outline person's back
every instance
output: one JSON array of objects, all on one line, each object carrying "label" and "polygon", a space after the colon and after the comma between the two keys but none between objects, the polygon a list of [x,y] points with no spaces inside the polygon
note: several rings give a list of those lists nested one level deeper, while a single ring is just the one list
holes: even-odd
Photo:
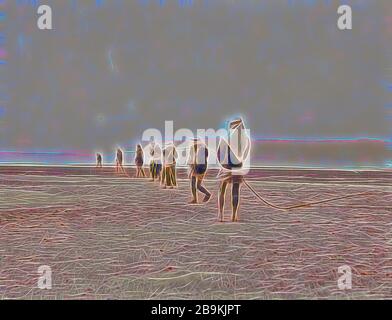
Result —
[{"label": "person's back", "polygon": [[218,159],[223,171],[228,172],[230,171],[233,174],[243,174],[248,172],[249,166],[248,162],[250,153],[250,138],[246,130],[242,120],[238,121],[231,122],[229,140],[221,139],[218,147],[217,154]]},{"label": "person's back", "polygon": [[162,151],[160,145],[154,142],[154,141],[152,142],[151,142],[149,146],[150,164],[150,174],[152,181],[155,181],[155,179],[161,180],[162,160]]},{"label": "person's back", "polygon": [[189,204],[197,204],[198,200],[197,191],[199,191],[205,195],[203,202],[206,203],[211,199],[211,194],[202,184],[205,176],[207,172],[208,160],[208,148],[204,143],[197,139],[198,140],[194,140],[193,144],[190,149],[190,155],[188,163],[190,167],[189,178],[190,176],[191,184],[192,199]]},{"label": "person's back", "polygon": [[164,178],[165,186],[171,188],[173,188],[177,186],[176,170],[176,163],[178,156],[177,151],[173,143],[169,143],[165,148],[163,152],[164,170]]},{"label": "person's back", "polygon": [[201,144],[197,146],[196,159],[196,164],[199,165],[203,165],[207,166],[208,162],[208,157],[209,155],[207,146],[203,143],[201,143]]},{"label": "person's back", "polygon": [[205,143],[199,141],[195,141],[193,145],[191,146],[190,151],[188,163],[190,165],[191,169],[195,171],[196,172],[200,172],[201,173],[206,171],[207,170],[208,162],[208,158],[209,154],[208,149]]},{"label": "person's back", "polygon": [[144,162],[144,154],[143,150],[140,145],[138,146],[137,147],[135,160],[135,164],[138,166],[143,166]]},{"label": "person's back", "polygon": [[118,148],[116,154],[116,172],[119,173],[123,172],[122,173],[126,174],[125,170],[123,166],[123,152],[122,150]]},{"label": "person's back", "polygon": [[175,144],[169,144],[164,150],[164,161],[165,165],[175,165],[178,157],[177,151],[174,145]]},{"label": "person's back", "polygon": [[117,160],[120,165],[122,165],[123,161],[123,154],[122,150],[118,149],[117,150]]},{"label": "person's back", "polygon": [[161,148],[159,144],[155,144],[153,151],[152,158],[155,162],[161,164],[162,162],[162,152]]}]

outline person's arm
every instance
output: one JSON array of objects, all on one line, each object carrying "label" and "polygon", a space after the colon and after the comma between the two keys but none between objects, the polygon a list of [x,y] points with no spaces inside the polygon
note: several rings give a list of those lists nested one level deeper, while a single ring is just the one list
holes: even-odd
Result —
[{"label": "person's arm", "polygon": [[245,149],[243,154],[242,163],[245,168],[248,168],[249,166],[250,161],[249,160],[251,149],[251,141],[249,136],[247,134],[246,136],[246,144]]},{"label": "person's arm", "polygon": [[221,138],[217,149],[217,158],[222,167],[227,168],[225,167],[229,164],[225,162],[229,161],[228,160],[227,155],[228,145],[227,141],[223,138]]},{"label": "person's arm", "polygon": [[188,160],[187,159],[187,163],[190,167],[193,163],[194,165],[194,159],[195,157],[194,152],[195,154],[194,149],[194,148],[192,145],[189,149]]}]

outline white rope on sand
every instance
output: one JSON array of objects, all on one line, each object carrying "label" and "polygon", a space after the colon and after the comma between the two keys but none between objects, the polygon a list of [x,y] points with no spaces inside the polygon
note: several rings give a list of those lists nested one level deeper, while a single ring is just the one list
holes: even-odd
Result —
[{"label": "white rope on sand", "polygon": [[349,198],[353,198],[357,197],[371,194],[373,192],[367,192],[352,194],[347,195],[343,196],[326,199],[313,202],[304,203],[286,207],[279,206],[275,205],[268,201],[258,194],[250,184],[244,179],[244,183],[253,194],[263,203],[273,208],[280,210],[284,210],[286,211],[298,208],[314,206],[320,204],[336,201]]}]

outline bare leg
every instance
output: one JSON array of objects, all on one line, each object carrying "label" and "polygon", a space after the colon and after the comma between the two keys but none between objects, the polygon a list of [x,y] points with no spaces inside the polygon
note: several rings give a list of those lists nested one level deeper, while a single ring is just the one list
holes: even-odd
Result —
[{"label": "bare leg", "polygon": [[161,178],[161,182],[162,186],[165,186],[166,184],[166,169],[164,166],[162,169]]},{"label": "bare leg", "polygon": [[153,163],[151,163],[150,166],[150,173],[151,181],[154,182],[157,177],[156,176],[156,165]]},{"label": "bare leg", "polygon": [[225,197],[227,186],[228,183],[224,181],[221,184],[219,194],[219,198],[218,202],[219,206],[219,217],[218,215],[219,221],[223,222],[224,218],[224,211],[225,201]]},{"label": "bare leg", "polygon": [[205,195],[203,202],[207,202],[209,201],[211,197],[211,193],[203,186],[202,185],[202,181],[203,183],[204,176],[203,176],[197,179],[197,189]]},{"label": "bare leg", "polygon": [[143,178],[147,177],[146,176],[146,174],[144,169],[142,166],[141,170]]},{"label": "bare leg", "polygon": [[191,190],[193,199],[192,200],[190,203],[191,204],[195,204],[199,201],[197,201],[197,196],[196,181],[196,177],[192,176],[191,179]]},{"label": "bare leg", "polygon": [[166,168],[166,185],[169,189],[173,189],[175,185],[176,182],[175,177],[175,171],[173,167],[174,166],[170,166]]},{"label": "bare leg", "polygon": [[172,168],[173,180],[173,187],[177,187],[177,176],[176,167],[175,164]]},{"label": "bare leg", "polygon": [[233,222],[237,222],[238,220],[238,212],[240,196],[240,184],[238,183],[233,183],[232,188],[232,220]]}]

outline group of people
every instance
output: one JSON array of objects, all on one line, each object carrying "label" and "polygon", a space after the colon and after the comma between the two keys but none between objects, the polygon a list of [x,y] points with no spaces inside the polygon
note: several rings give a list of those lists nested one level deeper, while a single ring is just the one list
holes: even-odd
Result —
[{"label": "group of people", "polygon": [[[219,195],[218,199],[219,217],[220,222],[224,220],[225,196],[228,185],[232,186],[231,190],[232,222],[238,221],[238,210],[240,202],[240,191],[244,176],[247,172],[247,168],[245,168],[245,162],[250,153],[250,138],[246,133],[244,123],[242,119],[233,120],[229,125],[230,136],[228,141],[222,137],[217,150],[217,158],[221,167],[218,177],[220,181]],[[146,150],[148,150],[150,159],[149,168],[150,177],[152,182],[158,181],[165,189],[172,189],[177,187],[177,175],[176,166],[178,158],[178,153],[174,143],[167,143],[162,149],[159,144],[152,140]],[[199,204],[198,195],[200,193],[204,195],[202,202],[206,203],[210,201],[212,197],[211,193],[203,184],[208,168],[209,150],[205,142],[200,139],[193,139],[190,146],[188,159],[187,163],[189,168],[188,173],[192,197],[189,204]],[[136,178],[146,178],[143,148],[139,143],[136,148],[134,161],[136,166]],[[128,175],[123,166],[124,157],[122,149],[118,148],[116,152],[116,173],[122,173]],[[101,154],[97,154],[97,168],[102,168],[103,166]],[[235,136],[235,144],[231,143]]]}]

